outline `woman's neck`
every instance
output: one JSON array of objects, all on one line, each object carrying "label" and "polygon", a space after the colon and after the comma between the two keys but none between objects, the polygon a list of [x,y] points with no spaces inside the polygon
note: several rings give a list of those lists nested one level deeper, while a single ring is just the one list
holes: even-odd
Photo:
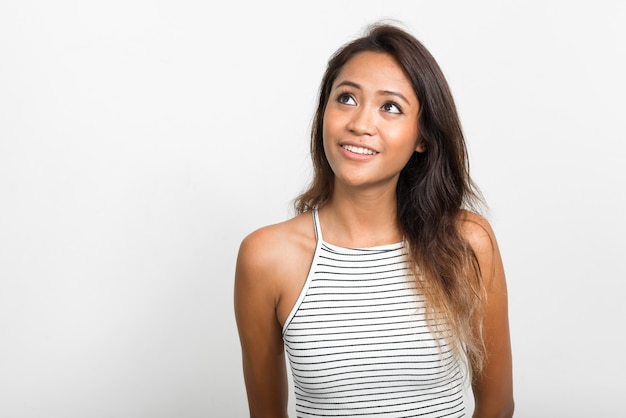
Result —
[{"label": "woman's neck", "polygon": [[320,221],[324,238],[329,243],[347,247],[369,247],[394,243],[402,240],[402,234],[398,226],[397,215],[397,203],[395,193],[345,194],[336,190],[327,204],[320,209]]}]

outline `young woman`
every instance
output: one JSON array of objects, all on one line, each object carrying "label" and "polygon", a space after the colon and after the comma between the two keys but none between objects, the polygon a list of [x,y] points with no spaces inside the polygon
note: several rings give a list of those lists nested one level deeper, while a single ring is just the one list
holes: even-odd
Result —
[{"label": "young woman", "polygon": [[285,351],[292,369],[297,417],[465,417],[464,382],[471,382],[475,402],[474,417],[510,417],[513,413],[512,372],[505,277],[496,240],[488,222],[471,208],[481,201],[468,173],[466,147],[453,99],[442,73],[433,57],[414,37],[392,24],[373,26],[366,35],[342,47],[331,57],[321,84],[319,102],[312,129],[311,149],[315,176],[308,190],[296,199],[297,216],[282,223],[261,228],[245,238],[240,246],[235,279],[235,310],[243,356],[243,368],[251,417],[287,417],[288,386]]}]

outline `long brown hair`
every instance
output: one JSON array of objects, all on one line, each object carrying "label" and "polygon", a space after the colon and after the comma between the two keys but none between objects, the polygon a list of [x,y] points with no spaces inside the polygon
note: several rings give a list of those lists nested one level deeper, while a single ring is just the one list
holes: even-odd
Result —
[{"label": "long brown hair", "polygon": [[[413,86],[420,105],[418,124],[420,138],[426,149],[423,153],[415,152],[400,174],[397,186],[397,208],[399,227],[404,236],[418,284],[426,296],[428,303],[427,313],[431,326],[452,343],[457,353],[463,352],[468,363],[470,374],[474,374],[481,369],[484,356],[484,344],[482,338],[482,283],[480,270],[474,253],[459,231],[463,209],[475,210],[482,202],[480,193],[470,178],[466,146],[455,104],[447,82],[438,64],[426,48],[410,34],[394,25],[380,23],[370,26],[365,35],[344,45],[331,56],[320,86],[318,106],[313,120],[311,136],[311,154],[313,162],[314,176],[307,190],[295,200],[295,209],[299,214],[324,205],[332,197],[334,176],[323,149],[323,117],[333,83],[343,66],[358,53],[369,51],[388,54],[396,60]],[[447,327],[440,320],[442,314],[447,320]]]}]

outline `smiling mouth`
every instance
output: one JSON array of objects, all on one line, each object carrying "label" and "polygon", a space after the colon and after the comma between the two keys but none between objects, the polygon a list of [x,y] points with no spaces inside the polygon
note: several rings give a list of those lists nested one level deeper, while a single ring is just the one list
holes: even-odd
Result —
[{"label": "smiling mouth", "polygon": [[342,145],[341,147],[353,153],[365,155],[375,155],[378,153],[368,148],[359,147],[350,145]]}]

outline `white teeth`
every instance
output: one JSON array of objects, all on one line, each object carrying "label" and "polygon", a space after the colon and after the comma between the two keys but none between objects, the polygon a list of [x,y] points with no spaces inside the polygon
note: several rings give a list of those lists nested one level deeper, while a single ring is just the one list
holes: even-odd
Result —
[{"label": "white teeth", "polygon": [[342,147],[347,150],[354,153],[360,154],[373,155],[378,154],[374,151],[366,148],[353,146],[351,145],[343,145]]}]

